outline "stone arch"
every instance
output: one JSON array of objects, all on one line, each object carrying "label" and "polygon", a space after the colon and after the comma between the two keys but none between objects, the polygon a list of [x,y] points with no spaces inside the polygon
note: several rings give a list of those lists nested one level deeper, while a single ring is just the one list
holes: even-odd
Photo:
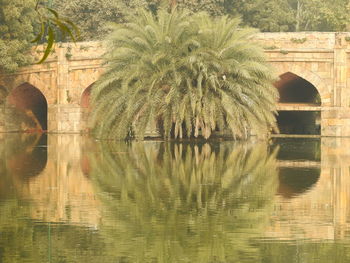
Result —
[{"label": "stone arch", "polygon": [[48,110],[48,104],[45,95],[37,88],[31,84],[26,82],[12,89],[6,99],[6,122],[7,130],[12,131],[46,131],[48,127],[48,118],[47,114]]},{"label": "stone arch", "polygon": [[91,84],[86,88],[85,88],[81,94],[80,99],[80,106],[83,108],[90,108],[90,99],[92,86],[93,86],[95,82],[94,82]]},{"label": "stone arch", "polygon": [[280,95],[279,100],[280,103],[306,103],[321,106],[321,99],[320,94],[317,89],[313,84],[301,77],[297,75],[290,72],[287,72],[281,75],[280,74],[280,78],[274,85],[278,90]]},{"label": "stone arch", "polygon": [[321,103],[322,106],[329,106],[330,102],[330,92],[327,87],[324,80],[318,74],[299,65],[293,64],[292,66],[288,67],[283,67],[277,71],[278,76],[280,76],[288,72],[292,73],[292,74],[296,75],[312,84],[316,89],[320,95]]},{"label": "stone arch", "polygon": [[12,84],[10,90],[11,90],[25,83],[28,83],[33,86],[41,92],[47,100],[50,97],[47,91],[47,85],[41,80],[37,74],[33,73],[30,74],[23,74],[16,77],[12,82]]},{"label": "stone arch", "polygon": [[100,77],[103,74],[104,68],[98,68],[100,67],[96,68],[90,68],[83,70],[76,70],[70,73],[70,78],[75,80],[73,81],[74,91],[72,91],[74,104],[79,105],[81,105],[81,97],[86,89],[94,84]]},{"label": "stone arch", "polygon": [[[325,90],[326,88],[321,78],[316,74],[310,71],[301,69],[300,67],[295,66],[290,70],[283,73],[275,84],[275,86],[278,90],[280,95],[277,122],[281,134],[293,134],[316,135],[320,135],[321,131],[321,115],[320,106],[326,102],[328,97]],[[300,75],[296,74],[297,71]]]},{"label": "stone arch", "polygon": [[89,87],[85,88],[81,94],[79,103],[81,108],[81,131],[88,131],[88,120],[91,110],[91,103],[90,99],[92,86],[93,86],[95,82],[94,82],[88,86]]}]

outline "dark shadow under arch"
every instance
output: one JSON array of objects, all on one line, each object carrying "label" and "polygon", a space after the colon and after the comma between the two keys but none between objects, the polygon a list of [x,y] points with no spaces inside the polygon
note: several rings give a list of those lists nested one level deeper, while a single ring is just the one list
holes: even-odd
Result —
[{"label": "dark shadow under arch", "polygon": [[80,104],[82,108],[86,109],[90,109],[91,103],[91,91],[93,84],[92,84],[86,88],[83,92],[81,96]]},{"label": "dark shadow under arch", "polygon": [[8,96],[6,102],[8,108],[10,109],[8,118],[10,121],[12,130],[25,131],[46,131],[48,127],[47,114],[48,108],[47,101],[45,97],[41,91],[29,83],[25,83],[13,89]]},{"label": "dark shadow under arch", "polygon": [[84,90],[82,94],[80,99],[81,113],[81,131],[83,132],[87,132],[89,131],[88,124],[89,115],[91,111],[91,94],[92,86],[95,84],[93,83]]},{"label": "dark shadow under arch", "polygon": [[317,106],[321,105],[321,100],[320,95],[315,86],[308,81],[290,72],[288,72],[281,75],[279,80],[273,85],[278,89],[280,97],[279,102],[282,103],[300,103],[311,104]]},{"label": "dark shadow under arch", "polygon": [[[308,81],[290,72],[288,72],[281,75],[279,80],[274,85],[278,90],[280,97],[279,101],[280,109],[278,113],[277,120],[278,126],[281,134],[302,134],[319,135],[321,129],[320,125],[321,113],[317,108],[321,106],[321,97],[315,86],[314,86]],[[285,104],[294,108],[293,110],[284,110],[283,107]]]}]

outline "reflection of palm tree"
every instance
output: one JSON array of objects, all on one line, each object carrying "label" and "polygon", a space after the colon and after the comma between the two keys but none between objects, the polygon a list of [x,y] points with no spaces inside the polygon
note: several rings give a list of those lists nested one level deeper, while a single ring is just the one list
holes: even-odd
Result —
[{"label": "reflection of palm tree", "polygon": [[249,244],[250,239],[259,235],[266,219],[276,187],[277,176],[276,171],[275,155],[269,153],[265,145],[252,146],[240,144],[222,143],[217,151],[208,144],[194,145],[159,143],[135,143],[130,146],[120,144],[105,146],[108,150],[102,152],[102,157],[94,158],[92,177],[96,184],[103,192],[101,199],[108,208],[108,213],[103,219],[102,228],[113,247],[108,250],[115,257],[130,259],[130,262],[217,262],[239,262],[239,260],[256,254],[256,249]]}]

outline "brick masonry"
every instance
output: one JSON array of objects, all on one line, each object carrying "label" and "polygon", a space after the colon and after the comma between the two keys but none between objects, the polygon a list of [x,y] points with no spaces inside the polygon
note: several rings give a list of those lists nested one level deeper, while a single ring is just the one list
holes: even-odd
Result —
[{"label": "brick masonry", "polygon": [[[315,86],[321,96],[321,136],[350,136],[350,33],[336,33],[302,32],[300,33],[260,33],[254,36],[253,40],[259,42],[264,48],[268,60],[275,69],[277,76],[290,72],[306,80]],[[28,83],[40,90],[47,100],[48,108],[48,132],[61,133],[79,133],[87,130],[86,120],[87,110],[81,107],[82,93],[97,80],[104,70],[101,58],[106,49],[101,42],[82,42],[75,44],[67,43],[56,46],[55,51],[44,64],[24,67],[15,74],[9,75],[0,75],[0,87],[4,87],[10,95],[11,90],[24,83]],[[6,131],[5,109],[0,107],[0,131]],[[37,59],[41,56],[40,49],[32,53]]]}]

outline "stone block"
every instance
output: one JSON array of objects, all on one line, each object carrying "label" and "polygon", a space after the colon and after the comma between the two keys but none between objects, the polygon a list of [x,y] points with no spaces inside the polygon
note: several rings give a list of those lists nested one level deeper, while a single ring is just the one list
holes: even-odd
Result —
[{"label": "stone block", "polygon": [[311,64],[311,71],[316,72],[317,72],[319,68],[318,67],[319,63],[314,62],[312,63]]},{"label": "stone block", "polygon": [[322,123],[325,125],[330,126],[334,126],[338,125],[341,126],[342,124],[342,120],[340,119],[326,119],[328,120],[324,120],[326,121]]},{"label": "stone block", "polygon": [[321,125],[322,129],[321,127],[321,135],[324,136],[340,136],[341,132],[341,126],[335,126],[325,125]]},{"label": "stone block", "polygon": [[81,118],[81,113],[77,112],[72,112],[74,113],[70,113],[69,116],[69,121],[76,122],[80,120]]},{"label": "stone block", "polygon": [[322,111],[322,119],[326,120],[327,119],[333,119],[338,117],[338,111],[336,110],[325,110],[327,111]]}]

